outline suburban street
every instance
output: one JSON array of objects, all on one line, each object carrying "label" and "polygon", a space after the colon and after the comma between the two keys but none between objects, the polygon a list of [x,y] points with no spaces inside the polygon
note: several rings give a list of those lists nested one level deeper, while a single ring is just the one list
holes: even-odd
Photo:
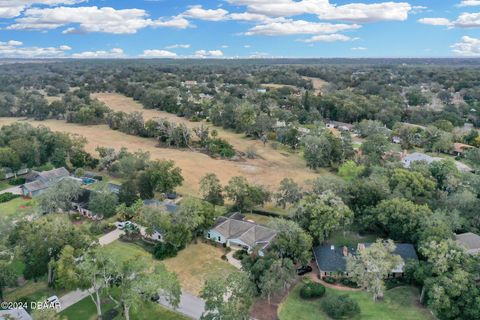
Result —
[{"label": "suburban street", "polygon": [[[193,319],[200,319],[205,307],[205,302],[201,299],[189,293],[182,293],[179,307],[175,310],[164,298],[158,301],[162,306],[180,313]],[[75,304],[89,296],[88,290],[77,290],[68,293],[59,298],[61,307],[56,312],[60,312]],[[124,232],[120,229],[116,229],[99,238],[100,245],[105,246],[119,239]]]}]

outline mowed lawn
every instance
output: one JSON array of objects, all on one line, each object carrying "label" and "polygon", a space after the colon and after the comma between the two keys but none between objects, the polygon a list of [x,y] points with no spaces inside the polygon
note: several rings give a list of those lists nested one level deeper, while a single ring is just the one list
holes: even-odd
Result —
[{"label": "mowed lawn", "polygon": [[[347,294],[359,304],[361,313],[355,320],[410,320],[434,319],[429,310],[418,304],[419,290],[414,287],[406,286],[392,289],[385,292],[384,301],[374,302],[370,293],[363,291],[357,291],[353,292],[341,291],[328,288],[325,296],[332,295],[340,295]],[[327,320],[331,319],[322,311],[321,304],[321,299],[311,300],[305,300],[301,299],[299,293],[302,284],[298,284],[292,291],[284,302],[280,306],[278,312],[280,320]]]},{"label": "mowed lawn", "polygon": [[114,254],[122,256],[126,258],[137,255],[145,257],[153,264],[163,263],[170,272],[176,273],[181,284],[182,290],[198,296],[206,279],[212,276],[226,276],[237,269],[220,258],[223,254],[223,250],[210,245],[203,243],[192,244],[178,253],[176,257],[170,258],[162,261],[154,259],[151,254],[138,245],[133,243],[125,243],[118,240],[106,246]]},{"label": "mowed lawn", "polygon": [[33,208],[35,204],[33,200],[30,200],[19,197],[4,203],[0,203],[0,218],[5,219],[17,218],[21,218],[26,212]]}]

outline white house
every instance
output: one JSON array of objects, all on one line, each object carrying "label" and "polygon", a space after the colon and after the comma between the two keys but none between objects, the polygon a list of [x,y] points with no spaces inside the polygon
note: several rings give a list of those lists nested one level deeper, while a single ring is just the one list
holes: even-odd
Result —
[{"label": "white house", "polygon": [[250,253],[257,249],[259,253],[262,257],[265,251],[270,245],[276,235],[276,231],[266,227],[251,222],[224,217],[219,217],[214,227],[207,232],[206,238],[229,247],[240,248],[245,250]]}]

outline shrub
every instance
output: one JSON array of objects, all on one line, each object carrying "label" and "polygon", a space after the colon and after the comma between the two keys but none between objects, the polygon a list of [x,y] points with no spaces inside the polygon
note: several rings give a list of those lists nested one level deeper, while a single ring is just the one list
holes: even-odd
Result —
[{"label": "shrub", "polygon": [[8,181],[9,184],[15,186],[21,185],[25,183],[27,179],[19,177],[17,178],[13,178]]},{"label": "shrub", "polygon": [[345,286],[353,288],[357,288],[359,287],[357,283],[351,279],[349,278],[341,278],[340,281],[341,284]]},{"label": "shrub", "polygon": [[0,203],[8,202],[9,201],[18,197],[20,196],[8,192],[6,193],[0,194]]},{"label": "shrub", "polygon": [[334,319],[350,319],[359,314],[360,310],[358,303],[351,298],[347,295],[341,295],[339,296],[328,296],[322,300],[321,306],[325,313],[329,316]]},{"label": "shrub", "polygon": [[234,251],[233,257],[238,260],[242,260],[246,255],[248,255],[247,251],[245,250],[239,250],[235,252]]},{"label": "shrub", "polygon": [[408,284],[408,280],[407,280],[404,278],[389,278],[385,280],[385,285],[387,290],[400,286],[407,284]]},{"label": "shrub", "polygon": [[323,279],[326,283],[333,284],[334,284],[338,281],[335,278],[327,276],[328,277],[324,277]]},{"label": "shrub", "polygon": [[221,257],[221,259],[227,261],[228,260],[226,255],[224,253]]},{"label": "shrub", "polygon": [[313,282],[308,282],[301,287],[300,294],[301,298],[306,299],[318,298],[323,296],[324,295],[326,290],[325,287],[321,284]]},{"label": "shrub", "polygon": [[169,243],[165,243],[161,242],[155,246],[153,254],[156,259],[162,260],[166,258],[174,257],[176,256],[178,251],[176,247]]}]

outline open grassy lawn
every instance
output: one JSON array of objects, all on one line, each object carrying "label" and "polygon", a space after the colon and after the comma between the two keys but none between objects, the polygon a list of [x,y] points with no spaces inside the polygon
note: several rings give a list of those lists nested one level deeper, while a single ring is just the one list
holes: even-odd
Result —
[{"label": "open grassy lawn", "polygon": [[211,276],[222,275],[227,275],[237,269],[221,258],[224,252],[223,249],[217,248],[208,244],[202,243],[192,244],[178,253],[176,257],[170,258],[162,261],[154,259],[152,255],[139,245],[132,243],[126,243],[118,240],[106,246],[112,252],[117,255],[126,258],[136,255],[145,256],[153,265],[159,263],[164,263],[168,270],[177,274],[183,290],[193,294],[198,295],[203,286],[206,279]]},{"label": "open grassy lawn", "polygon": [[23,198],[19,197],[4,203],[0,203],[0,218],[5,219],[17,218],[21,218],[25,213],[33,208],[35,204],[33,200],[27,200]]},{"label": "open grassy lawn", "polygon": [[[148,320],[152,319],[171,320],[187,320],[188,318],[178,313],[169,310],[156,303],[150,302],[145,302],[137,309],[130,310],[130,318],[133,320]],[[68,320],[96,320],[96,308],[90,297],[86,297],[86,298],[72,306],[61,312],[62,317],[63,316]],[[106,315],[115,308],[118,313],[114,319],[123,319],[121,312],[121,308],[117,307],[111,299],[106,297],[103,299],[102,312]]]},{"label": "open grassy lawn", "polygon": [[251,220],[258,224],[265,225],[267,225],[272,219],[276,219],[275,218],[268,216],[256,214],[252,213],[254,214],[245,214],[245,219],[247,220]]},{"label": "open grassy lawn", "polygon": [[[384,301],[378,302],[373,302],[370,293],[363,291],[349,292],[336,290],[327,288],[326,295],[340,295],[347,294],[359,304],[361,313],[355,320],[410,320],[433,319],[429,311],[418,304],[419,289],[407,286],[405,287],[398,287],[390,290],[385,293]],[[287,298],[280,306],[278,312],[280,320],[329,320],[330,318],[321,310],[321,299],[311,300],[305,300],[301,299],[299,294],[301,283],[294,288]]]},{"label": "open grassy lawn", "polygon": [[12,290],[5,292],[4,301],[18,301],[22,298],[27,298],[33,301],[40,301],[53,295],[61,296],[65,292],[62,290],[55,290],[48,287],[46,279],[41,279],[36,282],[29,280],[20,286]]},{"label": "open grassy lawn", "polygon": [[222,248],[217,248],[211,245],[199,242],[199,243],[190,245],[186,248],[178,253],[176,257],[163,260],[168,270],[177,274],[182,286],[182,290],[186,291],[197,296],[203,287],[205,280],[212,276],[225,276],[237,270],[237,269],[221,258],[224,252]]},{"label": "open grassy lawn", "polygon": [[361,235],[354,231],[345,231],[345,233],[342,231],[336,231],[328,238],[327,242],[336,246],[344,246],[355,247],[359,243],[366,243],[375,242],[378,236],[371,234]]}]

